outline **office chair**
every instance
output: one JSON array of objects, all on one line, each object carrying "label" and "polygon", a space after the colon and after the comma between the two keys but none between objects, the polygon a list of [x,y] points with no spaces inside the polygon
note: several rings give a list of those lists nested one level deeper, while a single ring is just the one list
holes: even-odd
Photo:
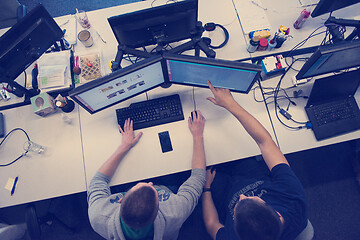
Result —
[{"label": "office chair", "polygon": [[20,4],[17,0],[1,0],[0,3],[0,28],[4,28],[11,27],[19,20],[26,15],[26,11],[27,11],[25,6]]},{"label": "office chair", "polygon": [[297,240],[313,240],[315,239],[313,226],[312,225],[310,221],[308,219],[308,222],[306,228],[294,239]]},{"label": "office chair", "polygon": [[64,228],[73,233],[76,232],[74,228],[67,225],[55,216],[53,213],[49,212],[44,216],[42,217],[38,217],[35,207],[33,204],[29,204],[26,209],[25,212],[25,220],[27,228],[28,234],[31,240],[40,240],[41,238],[41,226],[46,224],[46,225],[50,226],[54,223],[56,223],[60,225]]}]

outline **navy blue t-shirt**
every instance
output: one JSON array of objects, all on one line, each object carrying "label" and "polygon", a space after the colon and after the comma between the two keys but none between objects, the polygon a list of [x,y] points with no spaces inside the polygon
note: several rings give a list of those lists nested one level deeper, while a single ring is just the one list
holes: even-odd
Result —
[{"label": "navy blue t-shirt", "polygon": [[216,240],[228,239],[226,240],[238,239],[234,229],[234,208],[241,194],[248,196],[257,196],[264,200],[268,205],[272,206],[275,210],[281,214],[285,222],[284,230],[281,236],[280,240],[292,240],[306,227],[307,221],[307,209],[305,193],[300,182],[290,167],[286,164],[279,164],[274,167],[269,175],[256,178],[243,178],[239,177],[233,182],[227,198],[226,217],[224,228],[219,229],[216,236]]}]

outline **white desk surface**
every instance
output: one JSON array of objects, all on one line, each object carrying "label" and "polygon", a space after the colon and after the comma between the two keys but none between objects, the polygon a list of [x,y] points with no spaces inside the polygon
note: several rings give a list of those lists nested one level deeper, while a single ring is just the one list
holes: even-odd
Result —
[{"label": "white desk surface", "polygon": [[[192,87],[174,85],[167,89],[157,88],[147,93],[150,99],[157,97],[178,93],[181,99],[185,118],[183,121],[162,125],[141,130],[144,134],[138,143],[128,154],[120,164],[112,180],[112,185],[125,183],[147,178],[159,176],[191,169],[192,147],[192,138],[188,126],[187,119],[193,109]],[[212,95],[209,89],[195,88],[195,96],[197,108],[201,111],[206,118],[205,133],[204,131],[207,165],[211,165],[261,154],[258,147],[233,116],[225,110],[212,104],[205,99]],[[88,183],[97,170],[121,143],[121,135],[118,130],[115,109],[126,106],[133,102],[146,99],[145,93],[137,97],[95,114],[91,115],[84,110],[80,108],[80,118],[84,152],[86,179]],[[264,104],[256,103],[253,99],[251,94],[234,94],[236,100],[262,123],[271,134],[273,132],[270,123]],[[161,150],[158,137],[158,132],[169,131],[173,147],[173,151],[163,154]]]},{"label": "white desk surface", "polygon": [[[270,1],[262,0],[262,6],[268,9],[265,12],[271,26],[271,39],[274,35],[274,33],[278,31],[280,25],[290,28],[290,34],[293,38],[286,40],[280,48],[274,49],[271,51],[267,50],[263,51],[256,51],[255,53],[251,53],[251,57],[256,57],[264,55],[274,54],[280,52],[290,51],[296,45],[304,40],[317,28],[323,25],[328,18],[329,14],[325,14],[314,18],[310,17],[306,21],[301,29],[294,29],[293,24],[299,16],[304,7],[301,7],[298,0],[276,1]],[[360,3],[353,5],[333,12],[332,17],[350,19],[360,16]],[[317,46],[321,43],[325,35],[326,34],[321,34],[308,40],[306,44],[301,47],[302,48]],[[235,8],[241,8],[240,0],[233,0]],[[323,26],[317,33],[327,30]],[[348,28],[346,32],[350,32],[354,28]],[[308,9],[312,11],[314,7]]]},{"label": "white desk surface", "polygon": [[[62,118],[62,111],[58,111],[44,118],[34,114],[31,105],[21,107],[2,111],[4,115],[6,132],[18,127],[24,129],[28,134],[32,141],[45,147],[45,151],[41,154],[30,152],[12,165],[0,168],[0,208],[69,194],[84,191],[86,190],[79,121],[77,106],[73,112],[66,115],[73,120],[71,124],[65,123]],[[0,148],[0,159],[1,164],[6,164],[14,160],[24,152],[23,145],[27,140],[24,133],[17,131],[9,136]],[[19,178],[14,194],[11,196],[9,191],[4,188],[6,183],[9,178],[15,178],[17,175]]]},{"label": "white desk surface", "polygon": [[[107,20],[108,17],[114,16],[151,7],[151,1],[142,1],[139,2],[88,12],[88,15],[91,26],[90,31],[94,39],[94,45],[89,48],[85,48],[79,41],[75,48],[75,52],[79,55],[91,52],[101,52],[101,59],[103,66],[103,71],[107,74],[111,72],[108,66],[109,61],[115,59],[118,44]],[[231,60],[235,60],[249,58],[249,54],[246,50],[246,44],[232,1],[230,0],[223,1],[209,0],[199,0],[199,8],[198,19],[204,24],[208,22],[213,22],[218,23],[226,27],[229,32],[230,36],[228,43],[225,47],[216,50],[216,58]],[[202,36],[211,38],[212,44],[216,45],[220,44],[224,40],[224,36],[222,30],[216,30],[212,32],[204,32]],[[165,3],[168,1],[162,0],[157,0],[152,6],[157,6]],[[103,43],[94,30],[95,29],[107,43]],[[77,30],[78,32],[83,29],[78,24]],[[174,43],[170,45],[176,47],[180,43]],[[189,55],[194,53],[188,51]],[[182,42],[186,42],[189,40],[185,40]]]},{"label": "white desk surface", "polygon": [[[279,122],[275,114],[274,103],[270,103],[269,105],[270,116],[272,120],[279,144],[280,148],[284,154],[315,148],[360,138],[360,130],[323,140],[317,141],[312,130],[310,129],[292,130],[286,127]],[[301,98],[292,99],[297,105],[295,106],[291,105],[288,112],[292,115],[293,119],[300,122],[307,122],[308,118],[304,108],[307,102],[307,99]],[[302,95],[309,96],[315,78],[309,82],[303,85],[299,85],[298,87],[287,90],[287,93],[291,96],[293,96],[293,91],[301,89],[303,91]],[[286,88],[292,86],[291,77],[295,75],[295,71],[290,70],[282,81],[281,87]],[[275,87],[281,77],[277,77],[262,82],[262,87]],[[279,113],[279,116],[282,121],[288,125],[296,127],[301,125],[286,119]],[[282,108],[286,109],[288,102],[287,100],[281,100],[277,102]],[[359,88],[355,95],[355,99],[360,107],[360,88]],[[299,69],[302,65],[295,63],[293,68]],[[260,92],[256,91],[258,97]],[[279,95],[283,94],[280,90]]]},{"label": "white desk surface", "polygon": [[[192,140],[186,121],[183,121],[155,127],[142,130],[144,134],[137,146],[129,153],[121,164],[112,180],[113,185],[187,170],[191,168]],[[203,111],[208,120],[206,126],[206,146],[208,165],[229,161],[256,155],[260,153],[257,146],[232,116],[225,111],[215,106],[205,100],[206,97],[211,95],[209,90],[197,88],[195,92],[198,108]],[[117,128],[115,109],[126,106],[135,101],[145,100],[147,96],[143,94],[137,97],[90,116],[85,110],[80,109],[80,117],[87,183],[105,160],[109,157],[121,142],[121,136]],[[224,25],[228,30],[230,34],[228,45],[217,51],[217,58],[232,60],[248,58],[249,54],[246,50],[246,45],[232,1],[199,0],[199,18],[204,24],[210,21]],[[108,17],[150,7],[151,0],[94,11],[87,14],[92,25],[107,42],[105,45],[95,34],[95,46],[86,50],[80,43],[76,47],[76,54],[101,49],[102,62],[107,63],[116,56],[117,43],[107,21]],[[168,95],[172,93],[180,93],[185,117],[187,118],[193,109],[192,94],[192,87],[173,86],[167,90],[159,88],[148,92],[149,97]],[[270,122],[264,105],[255,103],[250,95],[236,94],[236,98],[243,103],[245,108],[249,108],[251,113],[260,119],[271,134]],[[174,151],[164,154],[161,151],[157,134],[163,131],[170,131]],[[216,31],[211,36],[214,46],[223,41],[223,36]],[[165,3],[167,1],[156,1],[154,6]],[[110,73],[106,65],[104,69],[105,73]],[[235,132],[232,126],[239,126]]]}]

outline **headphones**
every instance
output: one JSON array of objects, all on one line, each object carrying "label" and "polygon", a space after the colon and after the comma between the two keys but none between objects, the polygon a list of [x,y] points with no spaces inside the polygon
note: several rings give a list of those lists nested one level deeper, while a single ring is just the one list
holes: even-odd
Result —
[{"label": "headphones", "polygon": [[207,23],[204,26],[205,31],[209,31],[209,32],[213,31],[218,27],[222,29],[223,31],[225,36],[225,40],[221,44],[217,46],[209,45],[210,47],[214,49],[218,49],[224,47],[227,43],[229,39],[229,34],[226,28],[223,26],[222,25],[211,22]]}]

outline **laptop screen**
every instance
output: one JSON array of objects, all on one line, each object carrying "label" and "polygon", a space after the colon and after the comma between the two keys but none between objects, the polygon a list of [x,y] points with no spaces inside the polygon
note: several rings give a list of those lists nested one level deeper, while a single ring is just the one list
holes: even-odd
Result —
[{"label": "laptop screen", "polygon": [[207,80],[209,80],[215,87],[226,88],[236,92],[247,93],[251,88],[258,77],[261,70],[257,69],[255,65],[237,62],[233,62],[210,59],[200,59],[202,60],[194,59],[166,59],[168,57],[165,57],[166,61],[168,74],[170,82],[179,84],[190,85],[200,87],[208,87]]},{"label": "laptop screen", "polygon": [[94,113],[120,102],[149,90],[160,85],[165,82],[164,78],[160,58],[150,64],[147,62],[144,67],[144,63],[136,64],[136,68],[131,68],[130,70],[127,68],[119,70],[111,74],[86,85],[81,86],[70,93],[70,96],[90,113]]}]

